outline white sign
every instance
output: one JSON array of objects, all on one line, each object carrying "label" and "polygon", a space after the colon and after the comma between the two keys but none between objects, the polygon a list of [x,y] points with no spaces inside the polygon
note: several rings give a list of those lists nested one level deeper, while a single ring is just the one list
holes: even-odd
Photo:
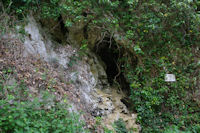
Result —
[{"label": "white sign", "polygon": [[173,74],[166,74],[165,77],[165,81],[168,82],[175,82],[176,80],[175,75]]}]

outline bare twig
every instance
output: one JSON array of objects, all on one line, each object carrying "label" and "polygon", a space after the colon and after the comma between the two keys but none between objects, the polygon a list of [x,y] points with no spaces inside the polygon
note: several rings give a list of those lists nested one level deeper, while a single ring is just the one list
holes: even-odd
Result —
[{"label": "bare twig", "polygon": [[110,36],[110,43],[109,48],[111,48],[112,42],[112,38],[114,34],[113,31]]},{"label": "bare twig", "polygon": [[118,71],[118,74],[114,77],[114,81],[116,81],[116,78],[120,76],[119,75],[121,74],[120,64],[121,66],[120,62],[119,64],[115,61]]},{"label": "bare twig", "polygon": [[57,23],[54,27],[50,29],[48,33],[49,33],[54,30],[58,25],[59,27],[59,25],[62,20],[61,20],[58,22]]}]

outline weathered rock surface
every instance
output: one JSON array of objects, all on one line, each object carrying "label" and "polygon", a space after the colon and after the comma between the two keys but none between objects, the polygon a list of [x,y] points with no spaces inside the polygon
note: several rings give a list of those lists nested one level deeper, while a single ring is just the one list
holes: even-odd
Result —
[{"label": "weathered rock surface", "polygon": [[[53,66],[60,69],[63,74],[63,80],[66,81],[74,87],[76,88],[78,94],[77,98],[80,98],[80,102],[84,105],[87,110],[83,110],[88,112],[95,117],[98,116],[103,117],[103,122],[108,128],[112,129],[111,125],[114,121],[118,119],[122,117],[127,124],[127,128],[140,128],[135,122],[136,114],[131,114],[128,110],[126,106],[119,100],[123,98],[123,95],[110,86],[108,82],[107,77],[105,70],[105,67],[97,57],[95,54],[88,50],[86,55],[80,59],[77,58],[80,58],[78,53],[78,49],[74,48],[70,45],[60,45],[55,47],[56,44],[54,42],[46,33],[42,32],[42,29],[32,16],[27,19],[29,19],[29,23],[25,27],[25,31],[29,34],[25,39],[24,45],[25,49],[24,52],[24,56],[30,56],[28,55],[36,56],[36,55],[48,62]],[[70,38],[75,41],[75,38]],[[76,59],[73,57],[77,57]]]}]

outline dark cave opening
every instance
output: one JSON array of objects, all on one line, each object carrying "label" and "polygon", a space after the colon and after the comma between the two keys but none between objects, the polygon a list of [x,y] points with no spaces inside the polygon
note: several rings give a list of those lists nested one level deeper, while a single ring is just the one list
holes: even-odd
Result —
[{"label": "dark cave opening", "polygon": [[60,25],[60,30],[64,36],[66,33],[69,33],[68,29],[66,28],[62,17],[61,14],[58,18],[58,21]]},{"label": "dark cave opening", "polygon": [[49,33],[54,41],[60,44],[62,44],[64,39],[65,39],[69,32],[64,23],[64,21],[61,15],[56,19],[58,20],[49,19],[51,20],[45,19],[39,19],[39,24],[40,22],[41,26],[46,28],[49,29],[48,33]]},{"label": "dark cave opening", "polygon": [[119,50],[117,50],[116,43],[115,45],[113,40],[111,40],[113,44],[110,44],[110,38],[104,38],[100,44],[97,44],[99,45],[95,47],[95,51],[96,53],[101,59],[105,64],[106,66],[106,70],[108,81],[111,86],[113,85],[113,80],[118,73],[119,73],[118,70],[116,63],[117,63],[119,56]]},{"label": "dark cave opening", "polygon": [[119,61],[123,54],[123,49],[118,47],[114,39],[110,39],[110,37],[105,37],[102,41],[101,43],[97,43],[94,50],[95,52],[101,59],[105,64],[106,66],[106,72],[108,80],[108,81],[111,86],[114,85],[114,78],[115,80],[116,78],[115,82],[116,81],[125,94],[129,95],[130,93],[130,89],[129,84],[126,79],[123,72],[120,70],[122,69],[120,65],[118,65]]}]

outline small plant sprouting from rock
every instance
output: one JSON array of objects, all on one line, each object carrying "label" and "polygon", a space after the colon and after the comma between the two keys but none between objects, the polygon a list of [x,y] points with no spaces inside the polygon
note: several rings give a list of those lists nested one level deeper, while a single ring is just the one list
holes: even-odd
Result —
[{"label": "small plant sprouting from rock", "polygon": [[83,43],[83,45],[79,48],[77,56],[76,54],[75,54],[70,57],[70,61],[68,65],[70,66],[68,67],[72,67],[75,63],[76,65],[79,59],[80,61],[84,55],[85,56],[87,54],[88,46],[87,44],[87,40],[84,40]]},{"label": "small plant sprouting from rock", "polygon": [[114,122],[114,128],[116,132],[117,133],[128,133],[128,131],[126,127],[126,125],[123,119],[121,118],[118,119],[118,120]]}]

